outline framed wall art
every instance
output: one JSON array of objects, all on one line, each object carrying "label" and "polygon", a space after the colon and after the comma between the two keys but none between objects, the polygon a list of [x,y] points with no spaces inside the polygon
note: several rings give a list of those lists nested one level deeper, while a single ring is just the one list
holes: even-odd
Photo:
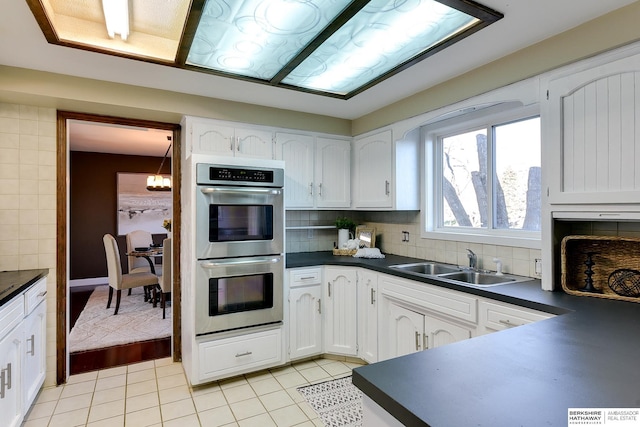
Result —
[{"label": "framed wall art", "polygon": [[[146,181],[149,174],[141,173],[117,173],[117,219],[118,235],[124,235],[135,230],[144,230],[154,234],[163,234],[167,232],[162,226],[165,219],[172,218],[172,191],[147,191],[146,186]],[[162,175],[168,177],[171,175]]]}]

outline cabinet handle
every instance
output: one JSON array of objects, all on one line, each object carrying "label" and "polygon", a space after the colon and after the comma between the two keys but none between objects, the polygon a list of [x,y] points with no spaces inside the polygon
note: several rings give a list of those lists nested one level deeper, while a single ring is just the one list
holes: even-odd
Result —
[{"label": "cabinet handle", "polygon": [[372,287],[371,289],[371,304],[372,306],[375,302],[375,291]]},{"label": "cabinet handle", "polygon": [[501,324],[502,324],[509,327],[513,327],[518,326],[517,324],[513,323],[509,320],[504,320],[500,319],[498,322]]},{"label": "cabinet handle", "polygon": [[331,297],[331,282],[328,282],[328,297]]},{"label": "cabinet handle", "polygon": [[234,150],[234,137],[230,137],[230,151],[233,152]]},{"label": "cabinet handle", "polygon": [[390,182],[387,180],[385,180],[385,195],[387,195],[387,197],[390,193]]},{"label": "cabinet handle", "polygon": [[36,296],[40,297],[44,297],[47,293],[46,289],[45,291],[41,292]]},{"label": "cabinet handle", "polygon": [[310,196],[313,196],[313,183],[312,181],[309,185],[310,190],[309,191]]},{"label": "cabinet handle", "polygon": [[321,311],[321,299],[318,299],[318,313],[321,314],[322,314]]},{"label": "cabinet handle", "polygon": [[415,332],[415,343],[416,351],[420,351],[420,332],[416,331]]},{"label": "cabinet handle", "polygon": [[322,197],[322,183],[320,183],[319,186],[319,196]]},{"label": "cabinet handle", "polygon": [[429,340],[429,336],[425,333],[424,335],[423,333],[423,346],[424,350],[428,349],[429,348],[428,344]]},{"label": "cabinet handle", "polygon": [[247,351],[243,353],[239,353],[235,355],[236,358],[250,355],[253,353],[251,351]]},{"label": "cabinet handle", "polygon": [[310,280],[315,278],[315,276],[309,276],[305,277],[301,277],[300,280]]},{"label": "cabinet handle", "polygon": [[12,368],[11,363],[7,363],[7,368],[0,369],[0,399],[5,398],[6,390],[11,389],[12,385],[11,384],[11,372]]},{"label": "cabinet handle", "polygon": [[27,342],[30,342],[30,350],[29,350],[26,352],[28,355],[35,356],[35,338],[33,333],[30,338],[27,339]]},{"label": "cabinet handle", "polygon": [[236,151],[239,152],[240,152],[240,149],[241,141],[240,137],[236,137]]}]

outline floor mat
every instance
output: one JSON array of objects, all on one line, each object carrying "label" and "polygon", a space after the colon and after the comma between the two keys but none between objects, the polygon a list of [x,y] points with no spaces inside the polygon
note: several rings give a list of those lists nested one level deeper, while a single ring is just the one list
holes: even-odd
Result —
[{"label": "floor mat", "polygon": [[362,392],[352,384],[352,376],[342,378],[338,379],[298,388],[298,390],[309,404],[318,414],[320,418],[327,427],[357,427],[362,426]]}]

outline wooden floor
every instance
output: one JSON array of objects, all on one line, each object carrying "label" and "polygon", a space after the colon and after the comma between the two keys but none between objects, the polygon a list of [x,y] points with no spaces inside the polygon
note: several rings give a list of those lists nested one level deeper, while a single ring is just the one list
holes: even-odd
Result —
[{"label": "wooden floor", "polygon": [[[70,375],[150,360],[168,357],[171,355],[171,337],[161,339],[151,340],[93,350],[70,353]],[[70,328],[74,325],[96,286],[70,287]]]}]

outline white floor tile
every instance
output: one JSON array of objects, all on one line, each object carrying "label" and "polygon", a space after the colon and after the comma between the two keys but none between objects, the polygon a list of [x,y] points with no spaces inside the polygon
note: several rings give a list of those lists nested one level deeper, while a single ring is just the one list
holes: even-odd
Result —
[{"label": "white floor tile", "polygon": [[247,400],[243,400],[229,405],[236,419],[236,420],[240,420],[262,414],[267,412],[265,408],[261,402],[258,398],[252,398]]}]

